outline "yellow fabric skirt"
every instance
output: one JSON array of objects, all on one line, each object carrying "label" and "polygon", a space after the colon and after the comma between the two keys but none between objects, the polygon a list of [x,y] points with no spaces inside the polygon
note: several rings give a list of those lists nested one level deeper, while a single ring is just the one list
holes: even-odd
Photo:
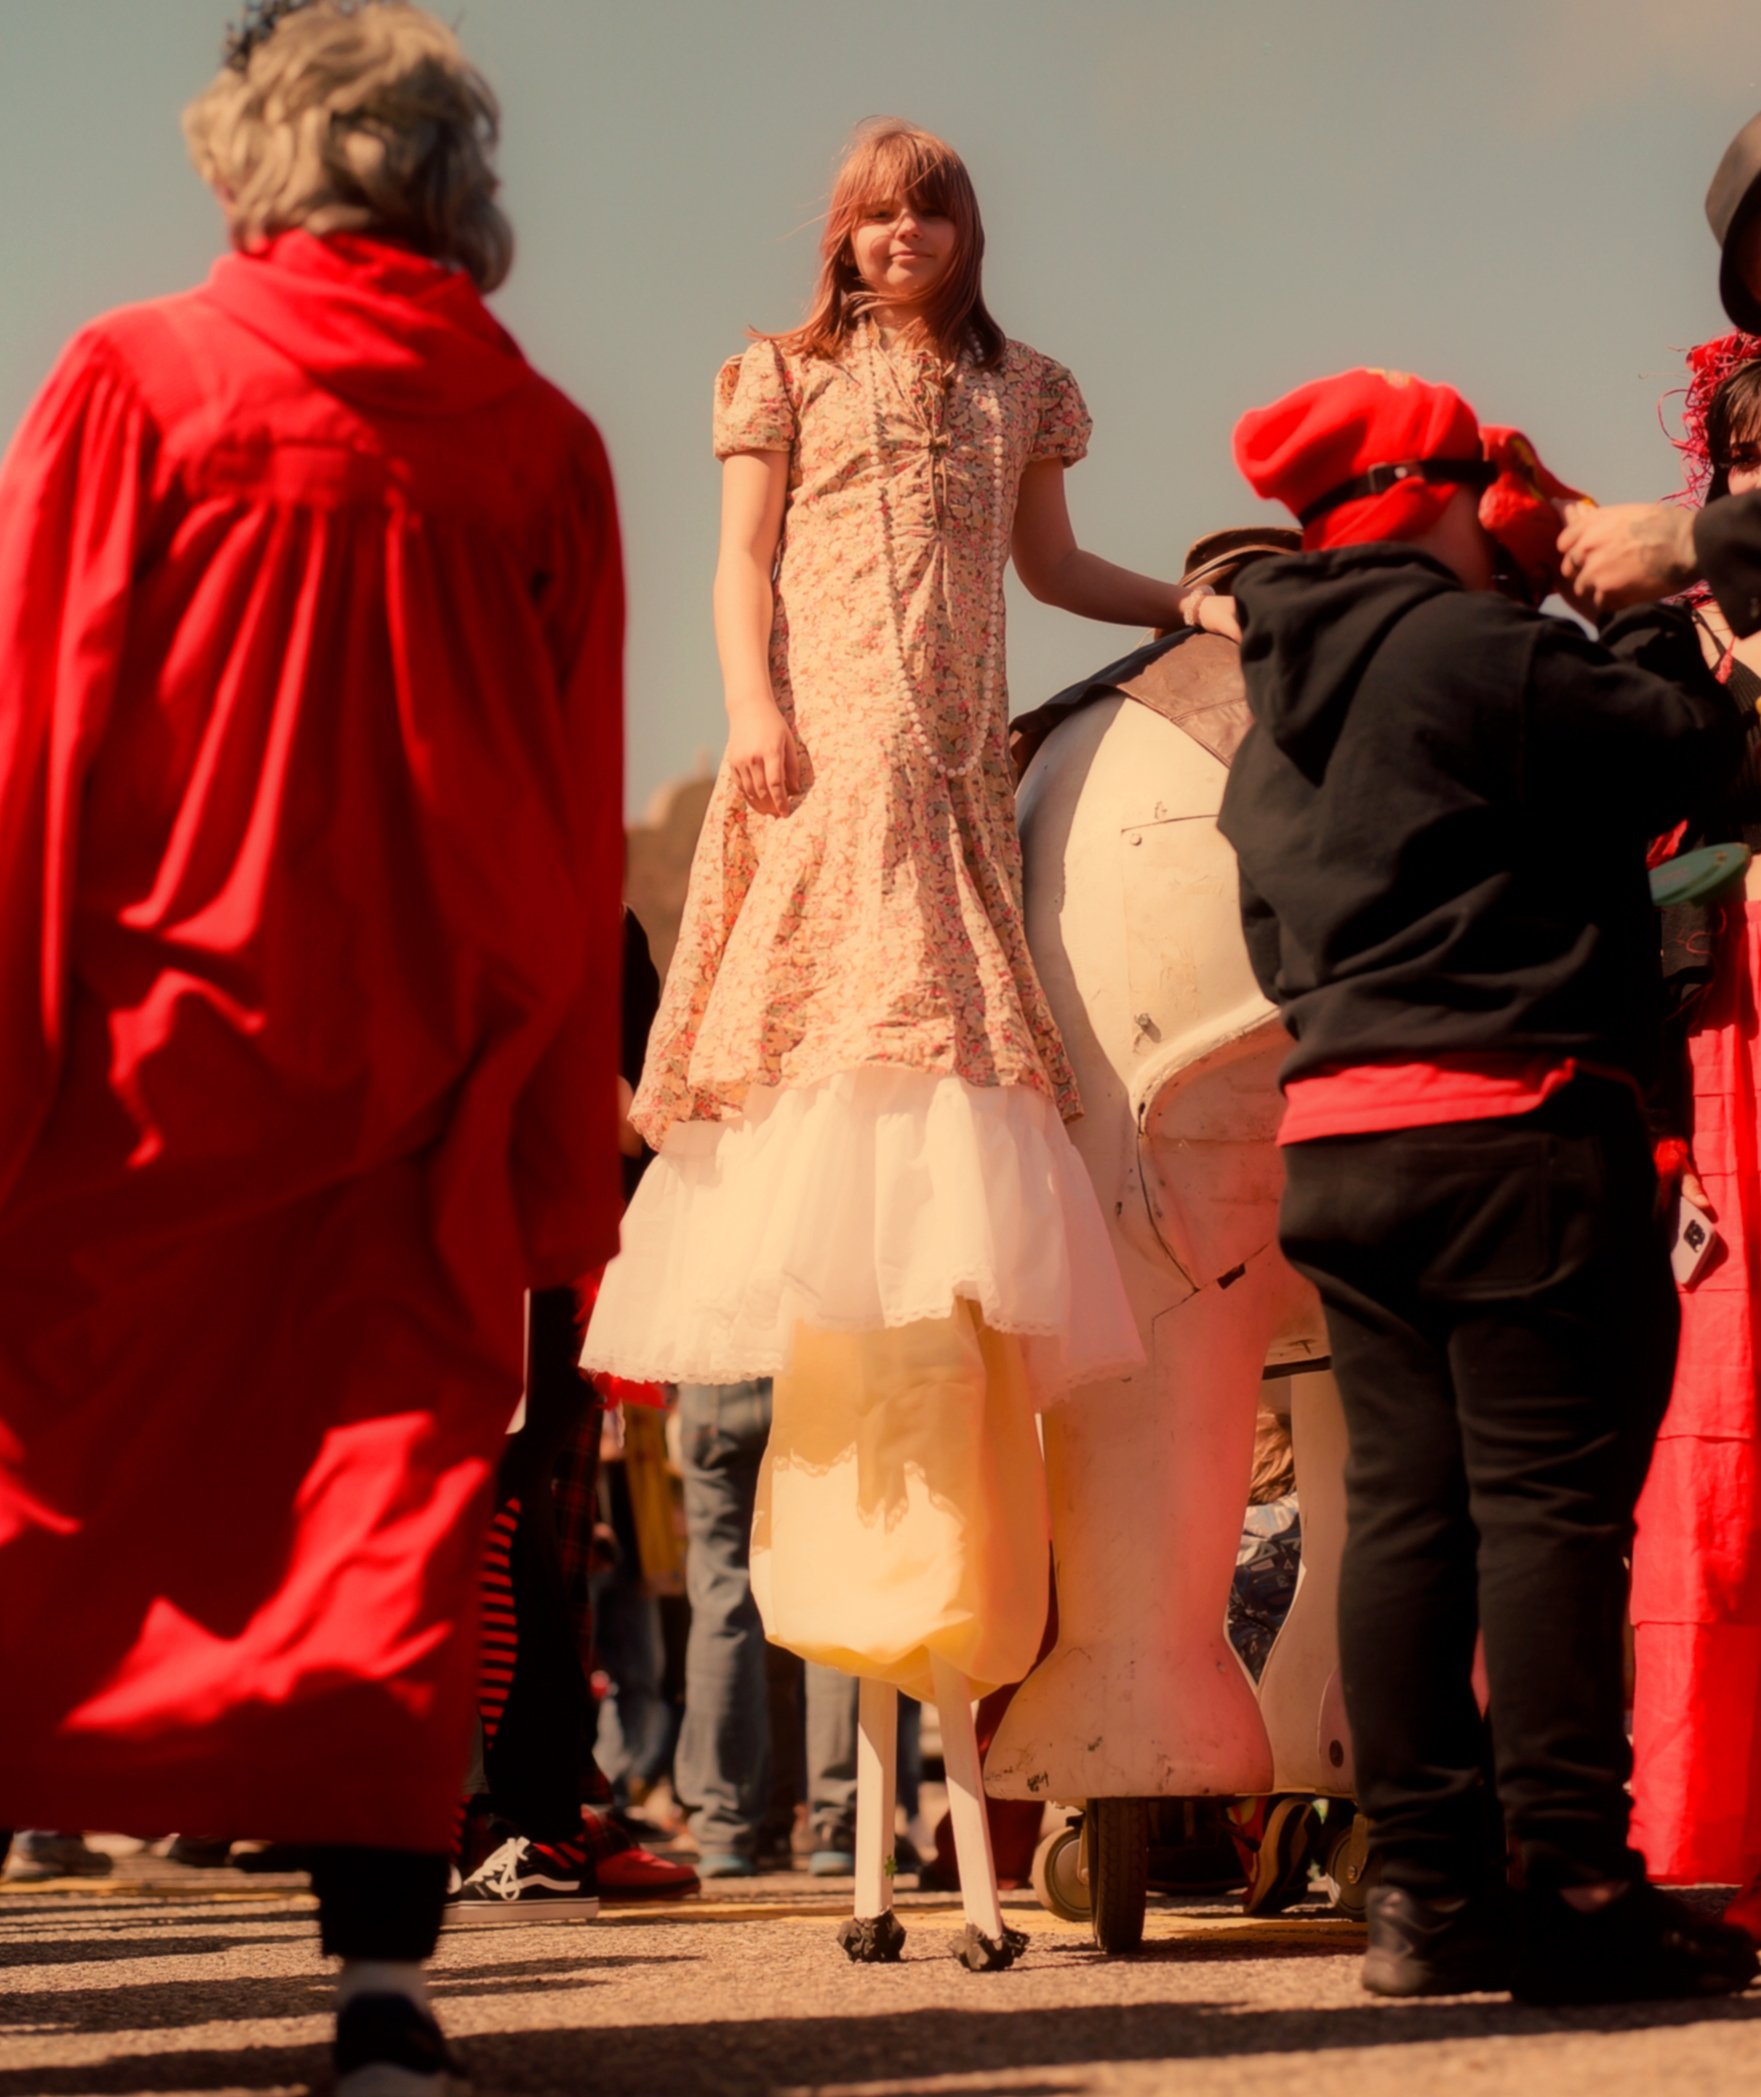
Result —
[{"label": "yellow fabric skirt", "polygon": [[961,1300],[950,1316],[857,1334],[798,1329],[790,1367],[774,1381],[772,1427],[758,1485],[751,1555],[751,1584],[769,1639],[810,1660],[932,1699],[930,1656],[937,1653],[972,1681],[974,1697],[1024,1677],[1037,1656],[1048,1609],[1049,1525],[1043,1458],[1018,1337],[989,1329],[975,1304]]}]

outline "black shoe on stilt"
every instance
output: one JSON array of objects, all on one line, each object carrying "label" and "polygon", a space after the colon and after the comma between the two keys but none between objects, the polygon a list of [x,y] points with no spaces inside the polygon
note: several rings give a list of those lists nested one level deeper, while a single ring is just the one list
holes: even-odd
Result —
[{"label": "black shoe on stilt", "polygon": [[891,1910],[872,1918],[851,1917],[838,1930],[837,1941],[853,1963],[895,1963],[900,1961],[906,1933]]},{"label": "black shoe on stilt", "polygon": [[1000,1939],[988,1937],[974,1924],[968,1923],[953,1947],[954,1958],[972,1972],[1002,1971],[1010,1968],[1027,1949],[1029,1940],[1025,1932],[1005,1926]]}]

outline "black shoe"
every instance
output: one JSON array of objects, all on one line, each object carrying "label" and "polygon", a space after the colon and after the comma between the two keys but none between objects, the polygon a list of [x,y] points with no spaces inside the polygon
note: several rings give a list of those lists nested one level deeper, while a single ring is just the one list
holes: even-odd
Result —
[{"label": "black shoe", "polygon": [[1601,1906],[1584,1912],[1553,1891],[1529,1891],[1520,1901],[1511,1987],[1518,1999],[1540,2005],[1597,2004],[1704,1997],[1742,1991],[1757,1977],[1757,1947],[1742,1930],[1702,1917],[1641,1879],[1627,1886]]},{"label": "black shoe", "polygon": [[447,2097],[468,2087],[433,2017],[403,1994],[358,1995],[339,2011],[333,2057],[337,2097],[404,2097]]},{"label": "black shoe", "polygon": [[1463,1895],[1430,1900],[1397,1885],[1380,1884],[1367,1893],[1368,1944],[1360,1977],[1365,1990],[1384,1997],[1430,1996],[1502,1991],[1511,1984],[1508,1947],[1499,1928],[1500,1908],[1489,1896]]},{"label": "black shoe", "polygon": [[185,1867],[205,1870],[225,1868],[230,1862],[232,1838],[207,1838],[178,1834],[173,1837],[165,1851],[166,1860]]},{"label": "black shoe", "polygon": [[579,1923],[595,1920],[600,1907],[595,1868],[590,1860],[577,1867],[557,1868],[526,1838],[514,1837],[505,1842],[449,1895],[444,1908],[445,1921],[453,1925]]}]

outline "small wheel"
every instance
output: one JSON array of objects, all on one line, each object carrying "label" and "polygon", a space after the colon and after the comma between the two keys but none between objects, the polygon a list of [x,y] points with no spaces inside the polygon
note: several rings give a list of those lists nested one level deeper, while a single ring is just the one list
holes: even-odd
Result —
[{"label": "small wheel", "polygon": [[1043,1907],[1066,1922],[1089,1923],[1093,1912],[1092,1893],[1084,1867],[1082,1855],[1082,1830],[1079,1818],[1052,1833],[1039,1845],[1032,1864],[1032,1886]]},{"label": "small wheel", "polygon": [[1280,1914],[1306,1894],[1314,1822],[1310,1803],[1306,1798],[1285,1796],[1271,1802],[1244,1896],[1244,1913],[1255,1917]]},{"label": "small wheel", "polygon": [[1356,1814],[1345,1827],[1331,1835],[1326,1848],[1325,1873],[1332,1884],[1334,1910],[1353,1920],[1361,1920],[1365,1912],[1367,1889],[1365,1882],[1368,1824],[1362,1814]]},{"label": "small wheel", "polygon": [[1089,1800],[1086,1811],[1094,1937],[1099,1949],[1110,1954],[1130,1953],[1141,1947],[1144,1934],[1148,1878],[1148,1815],[1146,1802],[1140,1799]]}]

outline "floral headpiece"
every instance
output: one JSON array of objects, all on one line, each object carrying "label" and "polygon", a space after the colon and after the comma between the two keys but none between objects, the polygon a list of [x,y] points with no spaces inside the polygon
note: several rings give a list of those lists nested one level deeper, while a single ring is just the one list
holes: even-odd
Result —
[{"label": "floral headpiece", "polygon": [[1664,398],[1682,398],[1681,435],[1670,440],[1682,456],[1685,487],[1673,500],[1699,506],[1704,501],[1715,470],[1708,443],[1707,417],[1712,401],[1725,380],[1738,369],[1761,356],[1761,337],[1737,331],[1690,348],[1686,355],[1691,377],[1685,389],[1676,389]]}]

